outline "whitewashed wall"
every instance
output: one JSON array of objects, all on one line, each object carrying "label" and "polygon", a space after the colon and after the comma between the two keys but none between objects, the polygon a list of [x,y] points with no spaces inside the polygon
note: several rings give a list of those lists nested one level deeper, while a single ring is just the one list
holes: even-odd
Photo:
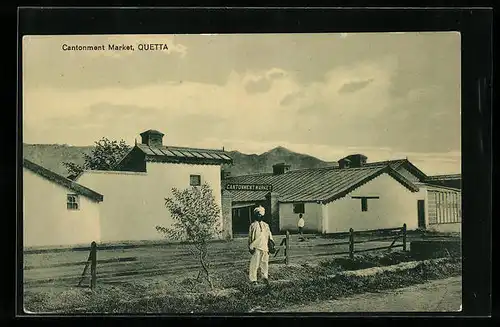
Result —
[{"label": "whitewashed wall", "polygon": [[[382,174],[344,197],[328,204],[324,210],[324,215],[328,220],[324,223],[326,233],[343,232],[348,231],[350,227],[356,230],[364,230],[384,228],[398,227],[406,223],[408,229],[416,229],[418,225],[417,199],[425,199],[425,192],[421,191],[414,193],[409,190],[387,174]],[[352,199],[352,196],[379,196],[379,199],[368,199],[368,211],[364,212],[361,209],[361,199]]]},{"label": "whitewashed wall", "polygon": [[39,175],[23,167],[23,237],[24,247],[37,247],[67,245],[89,245],[93,241],[99,242],[101,237],[99,218],[99,209],[100,203],[81,195],[79,196],[80,210],[67,210],[67,195],[76,193]]},{"label": "whitewashed wall", "polygon": [[171,226],[172,222],[169,212],[165,205],[165,198],[172,196],[171,188],[175,187],[181,189],[190,188],[190,174],[201,175],[201,183],[208,182],[212,187],[217,204],[221,207],[221,197],[220,166],[210,165],[197,165],[158,163],[147,162],[147,173],[87,171],[79,178],[78,182],[104,195],[105,200],[102,204],[101,216],[102,236],[102,242],[153,240],[159,240],[164,238],[163,234],[158,233],[155,227],[159,225],[166,227]]},{"label": "whitewashed wall", "polygon": [[[305,223],[304,230],[307,231],[322,232],[322,211],[321,204],[313,203],[305,203],[303,216]],[[297,223],[300,215],[293,212],[293,203],[279,203],[280,217],[280,230],[298,231]]]}]

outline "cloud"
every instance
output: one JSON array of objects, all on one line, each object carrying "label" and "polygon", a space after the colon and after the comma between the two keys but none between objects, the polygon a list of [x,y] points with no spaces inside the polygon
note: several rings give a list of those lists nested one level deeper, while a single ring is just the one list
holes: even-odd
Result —
[{"label": "cloud", "polygon": [[[450,51],[456,46],[435,36],[354,34],[341,41],[328,35],[284,35],[279,38],[260,35],[168,36],[170,54],[154,53],[112,58],[91,58],[73,53],[60,57],[49,48],[60,46],[61,39],[51,45],[31,47],[32,56],[26,67],[23,90],[24,132],[25,143],[47,143],[90,144],[102,136],[125,139],[131,143],[141,131],[151,128],[165,131],[168,144],[191,146],[198,144],[222,146],[218,140],[233,142],[243,152],[260,149],[267,151],[270,145],[289,145],[306,153],[335,159],[359,147],[366,148],[370,158],[385,158],[398,154],[406,156],[413,152],[427,164],[439,165],[433,156],[423,154],[435,154],[437,158],[450,158],[441,154],[460,150],[460,74],[456,72],[456,57],[444,58],[442,44]],[[40,59],[32,55],[37,48]],[[155,42],[165,36],[159,36],[150,41]],[[73,44],[80,41],[67,37]],[[141,39],[133,36],[127,40]],[[124,42],[127,38],[116,38]]]},{"label": "cloud", "polygon": [[299,91],[298,92],[294,92],[286,95],[280,102],[280,105],[285,106],[292,104],[295,100],[300,98],[304,96],[303,92]]},{"label": "cloud", "polygon": [[341,93],[346,93],[355,92],[360,90],[364,88],[370,84],[373,80],[374,79],[367,79],[369,80],[361,81],[355,81],[344,84],[339,90],[338,92]]},{"label": "cloud", "polygon": [[[221,135],[228,134],[235,137],[262,140],[287,139],[291,142],[309,142],[315,144],[335,144],[347,146],[358,144],[379,145],[388,140],[383,137],[384,131],[396,119],[405,119],[404,115],[388,115],[395,104],[389,94],[393,62],[390,57],[378,62],[366,61],[354,66],[337,68],[325,73],[324,81],[301,85],[294,73],[274,68],[264,71],[249,71],[243,74],[233,71],[224,85],[216,85],[186,81],[181,83],[169,82],[144,85],[133,89],[118,87],[97,89],[69,90],[42,88],[27,90],[24,94],[25,124],[32,126],[51,118],[75,119],[100,121],[104,124],[115,124],[117,119],[125,125],[137,127],[133,120],[164,126],[173,122],[186,122],[184,116],[189,115],[194,123],[197,115],[204,120],[211,116],[227,123],[220,132],[198,129],[196,134]],[[362,81],[373,80],[355,93],[337,93],[336,90],[353,81],[353,77]],[[248,92],[248,84],[257,81],[269,81],[267,86],[259,92]],[[86,130],[79,136],[72,132],[72,137],[92,142]],[[187,131],[178,131],[187,138]],[[130,122],[125,121],[128,116],[132,117]]]},{"label": "cloud", "polygon": [[272,69],[255,73],[253,72],[251,73],[247,72],[244,78],[245,88],[248,93],[258,93],[265,92],[269,91],[274,81],[275,80],[286,77],[286,72],[280,69],[276,68],[272,68]]},{"label": "cloud", "polygon": [[[186,115],[205,115],[222,118],[232,121],[225,129],[226,132],[241,136],[254,137],[255,130],[263,138],[289,133],[297,123],[296,115],[302,107],[322,101],[334,105],[323,109],[330,114],[336,111],[334,107],[339,107],[338,112],[343,112],[344,122],[354,117],[359,110],[354,98],[337,96],[332,90],[337,88],[344,76],[350,75],[348,71],[342,70],[331,72],[325,83],[313,83],[306,87],[302,87],[293,74],[276,69],[265,71],[242,74],[232,71],[224,86],[193,82],[149,84],[131,89],[120,87],[80,90],[62,90],[50,88],[27,89],[24,95],[25,122],[32,126],[39,122],[52,118],[60,118],[90,120],[99,117],[112,124],[114,119],[124,119],[124,115],[135,115],[139,118],[144,110],[155,120],[177,121]],[[256,93],[248,92],[248,83],[261,80],[269,81],[268,89]],[[280,105],[289,93],[302,92],[303,96],[293,103],[285,107]],[[376,89],[384,85],[373,83],[374,90],[365,94],[366,101],[373,101],[373,97],[381,94]],[[355,70],[355,74],[362,74],[363,68]],[[253,124],[261,126],[257,129],[248,128]]]},{"label": "cloud", "polygon": [[262,78],[256,81],[249,81],[245,86],[246,91],[249,93],[254,93],[265,92],[269,91],[271,87],[272,81]]}]

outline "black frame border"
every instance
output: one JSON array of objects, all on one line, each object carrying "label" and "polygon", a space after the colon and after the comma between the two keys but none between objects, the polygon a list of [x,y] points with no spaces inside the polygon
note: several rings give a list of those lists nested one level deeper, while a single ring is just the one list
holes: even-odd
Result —
[{"label": "black frame border", "polygon": [[[365,316],[389,317],[426,316],[490,316],[492,307],[491,297],[492,201],[492,75],[493,45],[492,41],[493,13],[492,8],[403,8],[381,9],[357,8],[344,9],[334,8],[201,8],[197,7],[185,8],[54,8],[18,8],[17,103],[16,193],[17,222],[16,267],[17,315],[24,315],[22,308],[22,186],[22,77],[22,35],[85,34],[153,34],[216,33],[287,33],[425,31],[460,31],[462,41],[462,134],[463,254],[463,311],[450,314],[435,313],[411,314],[386,313],[382,314],[368,313],[353,315],[335,314],[330,317]],[[230,315],[241,318],[248,315]]]}]

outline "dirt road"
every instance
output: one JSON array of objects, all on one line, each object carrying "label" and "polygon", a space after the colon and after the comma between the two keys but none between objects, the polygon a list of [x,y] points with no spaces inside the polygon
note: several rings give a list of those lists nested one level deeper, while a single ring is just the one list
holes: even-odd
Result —
[{"label": "dirt road", "polygon": [[454,277],[399,289],[385,291],[377,293],[368,293],[340,299],[336,300],[324,301],[290,307],[279,311],[280,312],[407,312],[411,311],[416,312],[442,312],[459,311],[461,306],[462,282],[461,277]]}]

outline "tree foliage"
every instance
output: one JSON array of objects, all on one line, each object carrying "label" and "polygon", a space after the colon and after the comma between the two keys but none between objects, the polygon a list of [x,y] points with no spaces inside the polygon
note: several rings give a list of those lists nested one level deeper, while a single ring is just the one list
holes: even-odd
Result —
[{"label": "tree foliage", "polygon": [[96,142],[90,154],[83,154],[84,158],[84,162],[83,166],[70,162],[64,162],[63,164],[70,175],[74,176],[78,175],[85,170],[111,170],[128,152],[130,148],[123,139],[119,141],[107,139],[109,138],[103,138]]},{"label": "tree foliage", "polygon": [[218,238],[221,232],[220,208],[216,202],[211,187],[206,183],[198,187],[192,187],[182,190],[175,188],[172,189],[173,197],[165,199],[165,204],[169,211],[173,220],[173,224],[168,228],[160,226],[156,226],[157,231],[164,234],[167,238],[182,241],[186,241],[192,254],[196,256],[200,265],[200,269],[198,275],[198,281],[202,274],[213,289],[213,285],[210,277],[209,268],[208,253],[210,240]]}]

